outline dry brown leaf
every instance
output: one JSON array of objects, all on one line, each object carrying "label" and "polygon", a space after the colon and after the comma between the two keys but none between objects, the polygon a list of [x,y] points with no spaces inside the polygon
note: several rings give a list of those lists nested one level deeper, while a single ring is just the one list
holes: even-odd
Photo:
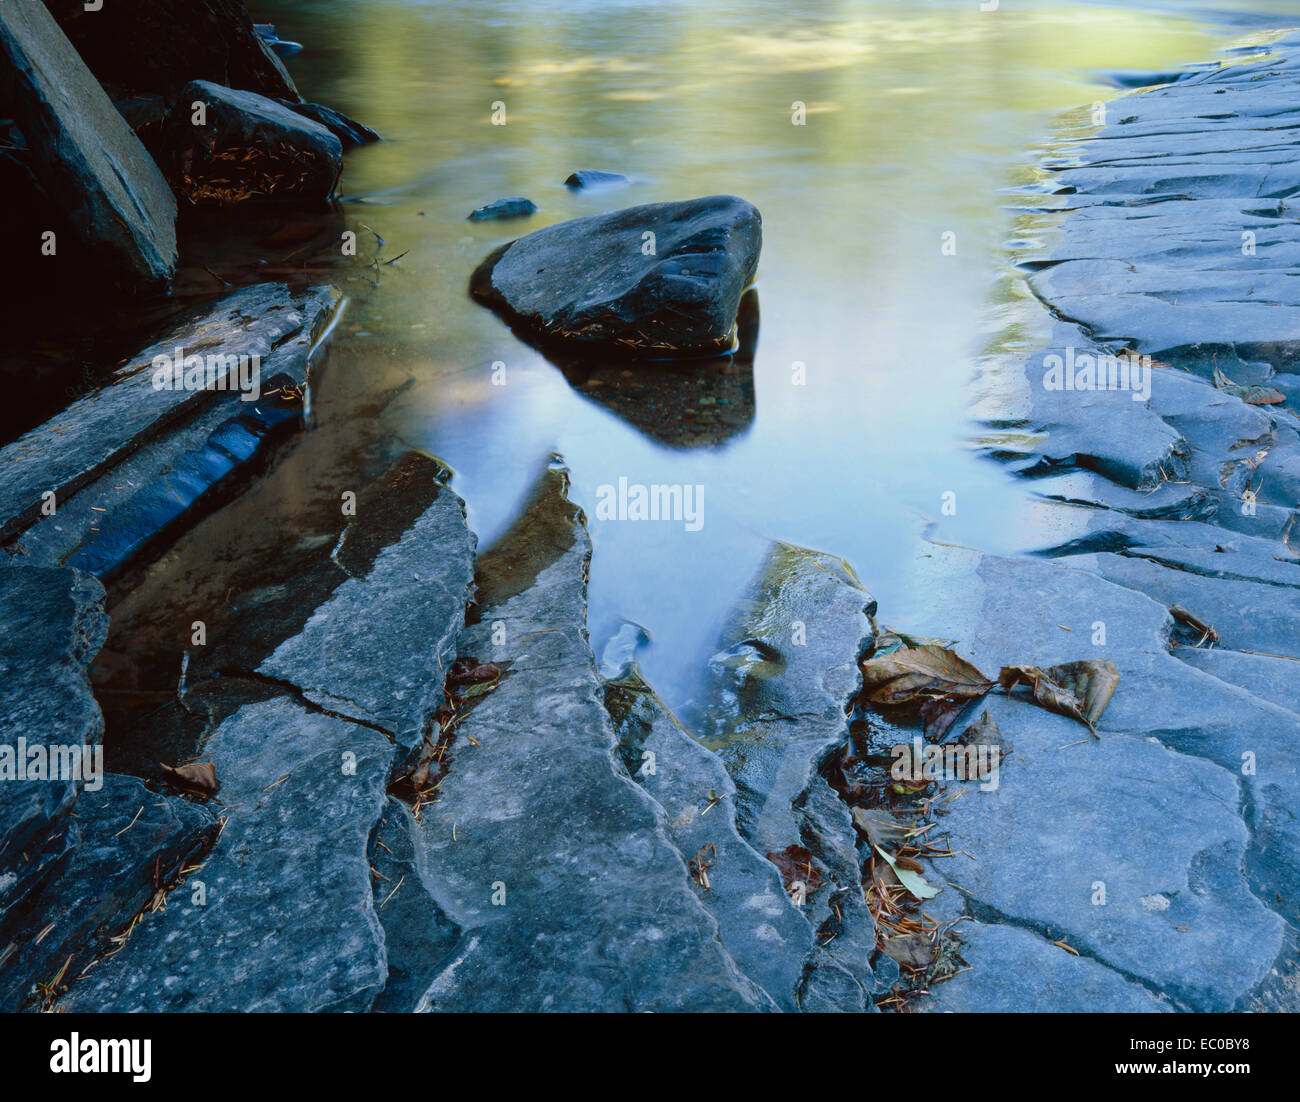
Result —
[{"label": "dry brown leaf", "polygon": [[215,794],[220,787],[215,774],[215,767],[212,761],[188,763],[177,767],[162,765],[163,772],[166,779],[177,787],[185,791],[206,796]]}]

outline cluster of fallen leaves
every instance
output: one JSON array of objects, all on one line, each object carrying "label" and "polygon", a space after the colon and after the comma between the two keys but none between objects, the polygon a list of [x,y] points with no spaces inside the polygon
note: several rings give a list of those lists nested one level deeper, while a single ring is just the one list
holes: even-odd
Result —
[{"label": "cluster of fallen leaves", "polygon": [[481,663],[474,657],[460,657],[451,665],[446,676],[446,702],[435,715],[430,733],[424,736],[420,752],[411,768],[388,786],[390,793],[411,804],[413,812],[418,819],[423,806],[434,799],[448,768],[447,753],[453,741],[456,728],[467,712],[466,702],[491,692],[500,683],[501,671],[495,664]]},{"label": "cluster of fallen leaves", "polygon": [[1018,687],[1028,687],[1036,705],[1080,721],[1096,737],[1095,725],[1109,703],[1120,677],[1114,663],[1108,659],[1087,659],[1044,668],[1026,664],[1003,667],[996,682],[945,646],[930,642],[900,646],[882,655],[878,651],[862,663],[864,700],[872,706],[889,708],[905,705],[918,707],[926,735],[940,741],[966,707],[998,686],[1008,693]]},{"label": "cluster of fallen leaves", "polygon": [[[947,841],[926,841],[935,824],[933,811],[936,801],[956,798],[960,793],[944,796],[926,779],[915,783],[892,781],[887,767],[862,768],[872,764],[869,755],[857,752],[852,739],[841,755],[831,759],[829,779],[850,806],[856,829],[866,844],[863,874],[864,897],[875,920],[880,951],[898,964],[905,978],[880,1004],[900,1011],[934,985],[963,971],[953,940],[943,935],[952,922],[940,922],[924,911],[925,902],[943,890],[926,879],[924,861],[956,856]],[[1035,704],[1084,724],[1093,736],[1120,678],[1110,659],[1091,659],[1043,667],[1027,664],[1005,666],[994,680],[950,649],[950,642],[882,631],[871,657],[862,662],[863,683],[862,704],[884,715],[902,709],[908,722],[919,718],[929,742],[941,742],[966,709],[993,691],[1025,692]],[[964,744],[996,746],[1004,756],[1009,747],[987,709],[955,740]]]}]

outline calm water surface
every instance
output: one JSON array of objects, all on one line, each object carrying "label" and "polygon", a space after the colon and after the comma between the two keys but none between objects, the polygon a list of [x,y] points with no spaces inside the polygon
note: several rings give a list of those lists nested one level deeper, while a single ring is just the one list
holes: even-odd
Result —
[{"label": "calm water surface", "polygon": [[[1011,0],[984,14],[973,0],[806,0],[798,5],[720,0],[467,2],[259,1],[253,12],[307,48],[288,62],[304,95],[340,108],[382,131],[387,141],[349,154],[344,177],[347,220],[364,228],[362,246],[397,261],[344,284],[352,299],[315,398],[318,419],[340,442],[397,438],[448,461],[482,546],[504,532],[548,455],[561,453],[573,473],[573,495],[588,511],[594,543],[590,622],[597,652],[624,619],[642,623],[654,637],[642,663],[670,704],[682,705],[723,620],[774,537],[838,553],[851,562],[892,626],[942,631],[942,610],[921,607],[908,576],[926,537],[1009,553],[1047,543],[1046,522],[1026,487],[982,455],[972,406],[981,376],[1034,346],[1047,323],[1008,261],[1016,208],[1039,179],[1033,152],[1061,112],[1114,96],[1104,71],[1169,68],[1206,58],[1260,27],[1300,21],[1291,5],[1108,4]],[[553,222],[623,206],[718,193],[740,194],[762,210],[765,237],[757,286],[762,324],[752,368],[752,409],[733,403],[725,437],[690,447],[643,430],[516,337],[465,294],[470,271],[498,243]],[[594,514],[598,486],[628,482],[702,485],[704,526],[691,533],[680,523],[599,521]],[[467,223],[472,208],[513,194],[532,197],[542,212],[523,223]],[[568,193],[561,181],[582,167],[626,173],[630,187],[588,195]],[[791,125],[792,102],[807,104],[807,125]],[[493,101],[506,103],[506,126],[491,125]],[[492,385],[493,363],[505,364],[507,385]],[[940,511],[946,491],[957,495],[954,516]],[[955,234],[955,256],[941,250],[944,232]],[[636,383],[615,372],[615,388]]]}]

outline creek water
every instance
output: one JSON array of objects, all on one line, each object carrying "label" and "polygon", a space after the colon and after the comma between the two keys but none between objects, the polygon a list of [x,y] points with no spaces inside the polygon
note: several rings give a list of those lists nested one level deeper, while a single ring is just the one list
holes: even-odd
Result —
[{"label": "creek water", "polygon": [[[976,0],[664,0],[651,4],[604,0],[258,0],[253,15],[306,48],[287,62],[305,98],[333,105],[382,132],[386,141],[347,154],[341,212],[377,263],[341,282],[350,299],[313,398],[316,433],[252,492],[206,526],[210,563],[293,538],[295,511],[365,476],[374,451],[395,441],[445,459],[483,547],[510,526],[541,467],[557,452],[572,471],[572,497],[587,510],[594,545],[588,618],[597,654],[625,620],[644,625],[653,639],[640,655],[647,676],[671,706],[685,706],[727,616],[775,538],[843,555],[880,603],[880,619],[896,628],[942,635],[942,609],[925,607],[908,578],[928,538],[1013,554],[1047,544],[1051,522],[1028,486],[991,459],[972,408],[994,366],[1031,351],[1051,320],[1023,287],[1013,263],[1017,215],[1043,181],[1035,151],[1061,117],[1084,126],[1092,104],[1120,94],[1107,73],[1173,69],[1297,18],[1282,5],[1004,1],[986,13]],[[722,193],[744,196],[762,211],[764,242],[756,288],[762,318],[752,362],[715,378],[704,368],[609,364],[595,382],[549,361],[466,295],[470,272],[499,243],[554,222],[623,206]],[[695,488],[702,523],[605,519],[596,508],[604,491],[620,481]],[[181,571],[156,570],[145,597],[119,597],[127,632],[155,609],[198,599],[198,558]],[[468,222],[469,211],[502,196],[529,196],[541,210],[526,221]],[[579,168],[624,173],[631,182],[617,189],[572,193],[562,182]],[[637,424],[637,388],[670,373],[671,391]],[[793,104],[806,105],[805,124],[795,126]]]}]

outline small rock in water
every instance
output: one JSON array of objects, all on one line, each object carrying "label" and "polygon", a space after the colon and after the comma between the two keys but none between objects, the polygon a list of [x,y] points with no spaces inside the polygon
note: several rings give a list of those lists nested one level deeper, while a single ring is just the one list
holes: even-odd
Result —
[{"label": "small rock in water", "polygon": [[629,182],[628,178],[622,174],[612,173],[596,170],[580,170],[571,174],[565,181],[565,185],[572,190],[584,190],[621,185]]},{"label": "small rock in water", "polygon": [[275,25],[267,23],[254,23],[254,29],[260,39],[280,58],[290,57],[304,49],[300,43],[279,39]]},{"label": "small rock in water", "polygon": [[476,209],[468,216],[468,220],[477,221],[526,217],[538,211],[537,205],[525,197],[510,197],[499,199]]}]

